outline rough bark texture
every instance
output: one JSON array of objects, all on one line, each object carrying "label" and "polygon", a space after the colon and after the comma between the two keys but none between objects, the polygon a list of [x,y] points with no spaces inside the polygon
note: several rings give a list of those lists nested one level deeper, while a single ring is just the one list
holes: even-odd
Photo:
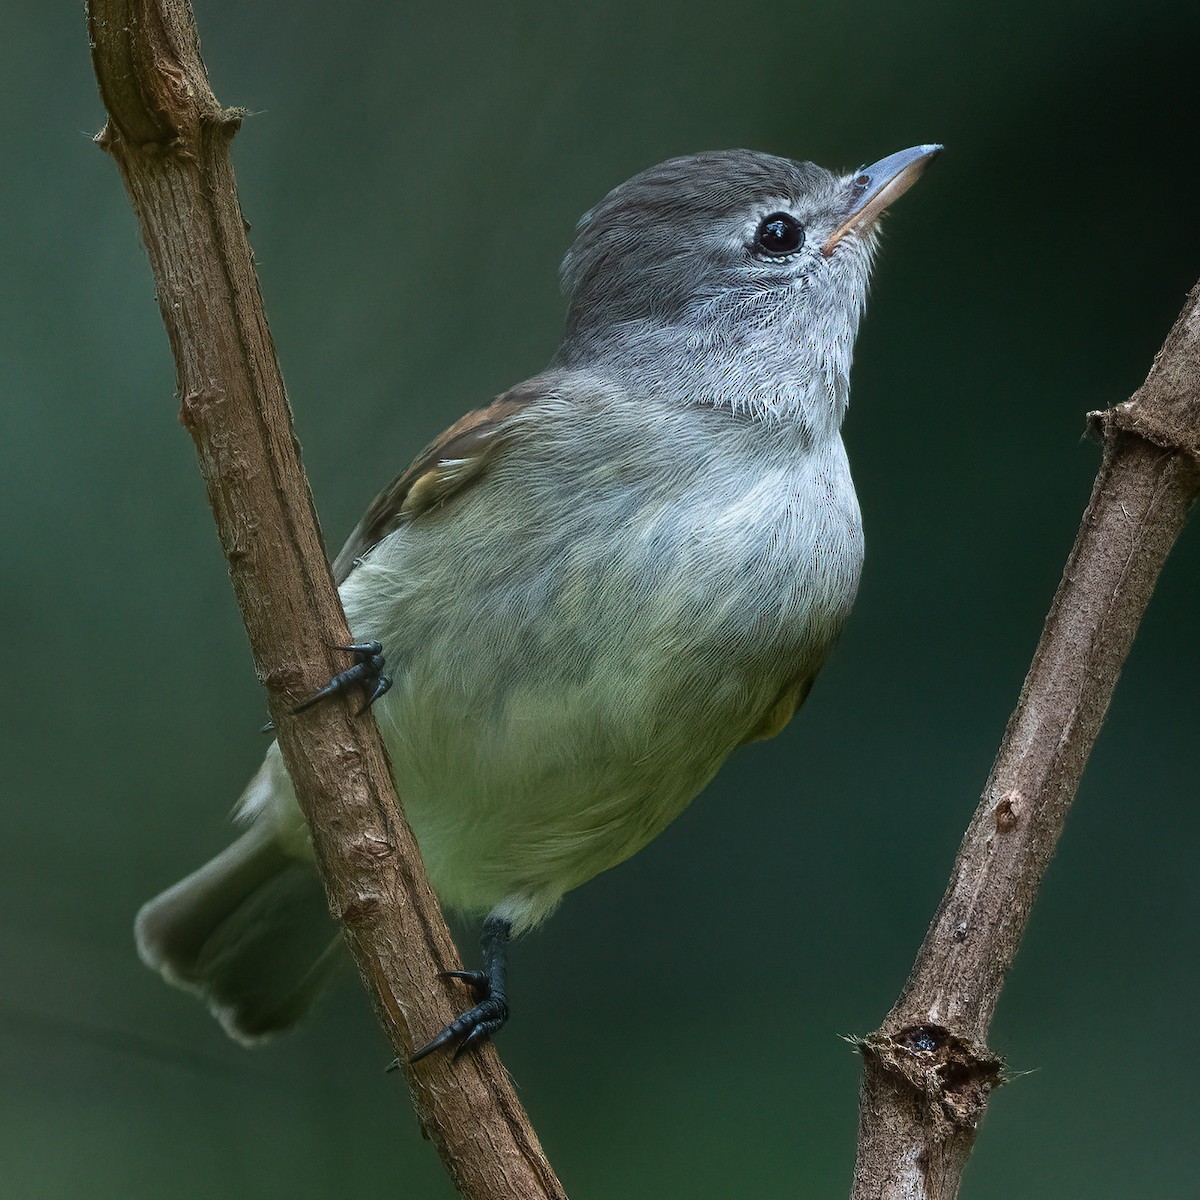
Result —
[{"label": "rough bark texture", "polygon": [[[310,824],[322,879],[382,1022],[401,1062],[456,1014],[464,993],[436,978],[438,971],[460,965],[395,794],[388,763],[374,721],[355,718],[349,701],[328,702],[295,717],[290,709],[348,663],[333,647],[349,642],[349,631],[330,575],[245,232],[228,149],[241,115],[220,107],[209,87],[190,5],[184,0],[92,0],[88,13],[94,67],[110,122],[96,140],[115,158],[128,189],[154,271],[158,301],[177,365],[181,421],[193,439],[259,674],[298,798]],[[482,1200],[532,1200],[564,1196],[494,1050],[490,1046],[454,1062],[449,1055],[435,1055],[407,1073],[417,1113],[462,1195]]]},{"label": "rough bark texture", "polygon": [[949,1200],[955,1195],[992,1089],[1002,1082],[1001,1063],[985,1046],[995,1007],[1120,673],[1161,568],[1200,489],[1200,285],[1196,286],[1145,382],[1130,401],[1090,418],[1105,440],[1103,462],[1026,680],[945,893],[900,997],[880,1028],[861,1043],[864,1067],[853,1200]]}]

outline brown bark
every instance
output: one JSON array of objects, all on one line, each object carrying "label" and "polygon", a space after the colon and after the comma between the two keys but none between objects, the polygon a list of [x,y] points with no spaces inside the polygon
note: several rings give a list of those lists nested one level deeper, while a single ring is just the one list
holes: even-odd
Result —
[{"label": "brown bark", "polygon": [[[109,120],[97,141],[115,158],[130,196],[153,268],[158,300],[177,366],[181,421],[194,441],[223,548],[287,767],[310,826],[321,877],[379,1016],[401,1062],[456,1014],[464,994],[436,977],[440,970],[460,965],[399,804],[375,721],[355,718],[349,701],[328,702],[293,717],[291,708],[348,663],[333,647],[349,642],[349,631],[332,582],[241,215],[229,150],[242,115],[220,107],[209,86],[190,4],[183,0],[91,0],[88,15],[94,67]],[[564,1195],[493,1048],[486,1047],[457,1061],[439,1054],[406,1071],[417,1112],[461,1194],[480,1200],[534,1200]]]},{"label": "brown bark", "polygon": [[1025,682],[973,820],[964,837],[949,885],[902,993],[880,1028],[861,1043],[864,1067],[853,1200],[948,1200],[955,1196],[991,1091],[1002,1081],[1002,1063],[985,1046],[995,1007],[1120,673],[1160,570],[1200,489],[1200,291],[1197,284],[1145,382],[1130,401],[1091,418],[1105,440],[1102,466]]}]

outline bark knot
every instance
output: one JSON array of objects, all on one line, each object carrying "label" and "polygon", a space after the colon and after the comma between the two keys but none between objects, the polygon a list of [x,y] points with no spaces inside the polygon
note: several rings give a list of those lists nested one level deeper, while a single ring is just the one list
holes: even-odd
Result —
[{"label": "bark knot", "polygon": [[384,909],[384,899],[375,893],[359,892],[343,905],[337,915],[339,920],[349,926],[356,926],[369,922]]},{"label": "bark knot", "polygon": [[1011,832],[1019,825],[1023,812],[1023,798],[1019,792],[1012,791],[1002,798],[994,810],[994,819],[997,832],[1003,834]]},{"label": "bark knot", "polygon": [[986,1108],[990,1092],[1003,1082],[1002,1061],[985,1048],[974,1045],[939,1024],[926,1023],[907,1026],[891,1034],[874,1033],[861,1043],[862,1050],[868,1061],[894,1077],[901,1078],[924,1109],[923,1120],[935,1137],[941,1140],[957,1132],[975,1130]]},{"label": "bark knot", "polygon": [[258,675],[260,683],[272,693],[282,693],[293,698],[301,694],[305,677],[304,669],[293,660],[273,667],[265,671],[259,670]]},{"label": "bark knot", "polygon": [[189,389],[181,396],[179,415],[180,424],[190,431],[197,429],[208,414],[211,407],[224,399],[224,392],[216,388]]},{"label": "bark knot", "polygon": [[1105,410],[1093,411],[1087,414],[1087,431],[1107,443],[1121,434],[1135,435],[1165,450],[1186,456],[1195,468],[1200,470],[1200,435],[1197,430],[1195,413],[1197,404],[1174,406],[1154,402],[1152,397],[1147,401],[1143,396],[1150,384],[1150,379],[1131,399]]},{"label": "bark knot", "polygon": [[390,840],[370,831],[366,831],[349,843],[348,848],[355,857],[365,861],[372,862],[384,859],[393,855],[396,849]]}]

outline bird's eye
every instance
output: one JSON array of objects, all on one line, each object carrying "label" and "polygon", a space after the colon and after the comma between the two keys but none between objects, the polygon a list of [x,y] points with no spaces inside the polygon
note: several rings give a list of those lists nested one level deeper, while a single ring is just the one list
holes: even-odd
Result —
[{"label": "bird's eye", "polygon": [[756,253],[769,257],[783,257],[793,254],[803,246],[805,235],[803,226],[790,213],[778,212],[767,216],[760,222],[755,235],[753,249]]}]

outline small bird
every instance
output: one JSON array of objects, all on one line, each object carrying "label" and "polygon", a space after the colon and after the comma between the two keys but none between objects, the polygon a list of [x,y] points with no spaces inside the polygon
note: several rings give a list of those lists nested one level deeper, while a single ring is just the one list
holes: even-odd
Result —
[{"label": "small bird", "polygon": [[[916,180],[941,147],[922,144],[850,174],[743,149],[666,160],[618,186],[581,219],[560,275],[568,306],[562,343],[546,369],[453,425],[374,501],[333,564],[353,636],[352,664],[314,698],[352,686],[373,706],[431,882],[445,907],[483,917],[482,970],[446,972],[468,986],[475,1002],[412,1058],[448,1045],[459,1053],[494,1033],[508,1017],[507,943],[548,918],[567,892],[636,853],[685,808],[738,745],[779,734],[805,699],[854,602],[864,553],[859,509],[840,433],[881,212]],[[244,832],[225,852],[141,908],[134,929],[141,958],[170,982],[201,994],[230,1036],[249,1044],[290,1026],[306,1011],[335,961],[338,942],[312,862],[310,840],[276,743],[238,804]]]}]

